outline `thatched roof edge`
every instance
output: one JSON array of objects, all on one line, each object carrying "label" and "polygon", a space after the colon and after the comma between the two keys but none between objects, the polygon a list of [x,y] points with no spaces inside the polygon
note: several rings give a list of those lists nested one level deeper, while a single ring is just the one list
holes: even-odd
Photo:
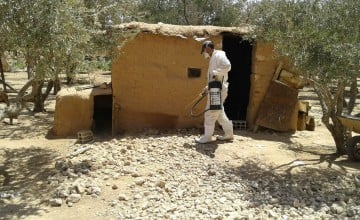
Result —
[{"label": "thatched roof edge", "polygon": [[252,28],[250,26],[234,27],[205,26],[180,25],[174,25],[161,23],[155,24],[151,24],[140,22],[132,22],[128,23],[125,23],[118,25],[113,26],[114,30],[127,31],[133,31],[137,30],[141,32],[145,32],[170,36],[175,36],[194,37],[192,36],[203,37],[216,36],[220,35],[224,33],[230,33],[238,35],[245,35],[251,33]]}]

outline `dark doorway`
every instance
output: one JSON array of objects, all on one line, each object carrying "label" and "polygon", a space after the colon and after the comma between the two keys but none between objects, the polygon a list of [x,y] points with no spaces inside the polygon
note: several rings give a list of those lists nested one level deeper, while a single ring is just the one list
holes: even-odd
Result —
[{"label": "dark doorway", "polygon": [[228,80],[229,83],[228,96],[224,104],[225,111],[230,120],[246,120],[247,110],[248,105],[249,101],[250,81],[251,70],[252,50],[252,46],[250,42],[243,40],[240,36],[236,36],[229,34],[223,35],[223,48],[232,65]]},{"label": "dark doorway", "polygon": [[112,122],[112,95],[96,95],[98,96],[94,96],[94,103],[93,124],[93,129],[92,129],[94,133],[103,134],[111,134]]}]

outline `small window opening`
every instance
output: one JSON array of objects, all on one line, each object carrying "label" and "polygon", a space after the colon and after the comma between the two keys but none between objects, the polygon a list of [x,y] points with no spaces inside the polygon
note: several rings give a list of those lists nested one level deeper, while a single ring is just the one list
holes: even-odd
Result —
[{"label": "small window opening", "polygon": [[188,78],[199,78],[201,75],[201,69],[197,68],[188,68]]}]

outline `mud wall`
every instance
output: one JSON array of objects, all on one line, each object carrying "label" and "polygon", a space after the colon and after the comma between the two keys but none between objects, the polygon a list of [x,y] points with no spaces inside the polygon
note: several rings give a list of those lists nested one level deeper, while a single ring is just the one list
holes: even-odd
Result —
[{"label": "mud wall", "polygon": [[[113,133],[122,130],[157,127],[158,128],[175,128],[199,126],[204,122],[202,118],[194,118],[190,116],[191,105],[206,84],[207,67],[207,63],[200,53],[202,43],[191,38],[187,38],[175,36],[167,36],[148,33],[140,33],[135,39],[127,43],[121,50],[121,54],[118,60],[113,62],[112,71],[112,82],[114,99],[113,102]],[[188,68],[197,68],[201,70],[200,77],[188,78]],[[204,107],[205,101],[197,108],[201,111]],[[221,37],[213,39],[216,42],[221,42]]]},{"label": "mud wall", "polygon": [[73,87],[68,89],[62,89],[58,94],[56,98],[56,102],[54,120],[54,124],[52,129],[52,133],[56,136],[61,137],[76,135],[78,131],[83,130],[91,130],[92,125],[93,121],[94,101],[94,96],[98,95],[102,95],[111,94],[111,89],[89,89],[80,91],[76,91]]},{"label": "mud wall", "polygon": [[[203,117],[194,118],[189,115],[191,105],[206,83],[206,74],[208,62],[200,55],[201,43],[191,38],[185,38],[174,36],[168,36],[149,33],[140,33],[136,38],[130,41],[122,48],[120,58],[112,65],[113,103],[113,132],[124,130],[153,127],[158,128],[174,128],[202,126]],[[253,48],[252,59],[252,68],[249,103],[247,111],[247,122],[250,129],[254,127],[260,105],[263,100],[280,60],[274,53],[272,44],[267,44],[257,41]],[[197,78],[188,78],[188,68],[201,68],[201,76]],[[209,38],[214,41],[216,49],[221,49],[222,36]],[[282,59],[284,69],[290,69],[286,61]],[[205,103],[204,101],[197,109],[202,111]]]},{"label": "mud wall", "polygon": [[286,59],[277,57],[274,51],[273,44],[266,43],[260,42],[256,42],[253,48],[252,61],[252,73],[250,77],[250,84],[251,82],[250,92],[249,103],[247,111],[247,122],[250,129],[254,128],[257,115],[258,115],[259,108],[264,98],[276,70],[281,61],[283,65],[282,66],[283,69],[291,69],[290,65]]}]

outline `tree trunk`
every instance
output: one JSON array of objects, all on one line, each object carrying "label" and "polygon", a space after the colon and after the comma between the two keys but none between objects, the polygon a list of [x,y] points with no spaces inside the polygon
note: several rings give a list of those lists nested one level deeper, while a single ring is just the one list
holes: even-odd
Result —
[{"label": "tree trunk", "polygon": [[334,140],[336,148],[336,154],[341,155],[346,154],[346,150],[345,141],[347,137],[346,133],[346,129],[337,118],[335,118],[331,117],[332,124],[329,123],[329,120],[323,119],[322,121],[330,132]]},{"label": "tree trunk", "polygon": [[5,86],[6,86],[13,92],[18,93],[16,89],[9,85],[8,83],[4,82],[0,79],[0,82],[5,84]]},{"label": "tree trunk", "polygon": [[60,79],[58,77],[57,75],[54,81],[54,87],[53,94],[55,95],[60,91],[61,87]]},{"label": "tree trunk", "polygon": [[46,91],[45,92],[42,98],[43,98],[43,101],[44,103],[50,93],[52,89],[54,86],[54,80],[50,80],[47,85]]},{"label": "tree trunk", "polygon": [[31,94],[28,95],[27,94],[25,99],[25,96],[24,96],[26,91],[29,87],[33,85],[34,81],[34,78],[30,78],[20,90],[16,98],[16,102],[24,103],[22,102],[27,101],[32,101],[30,97],[33,97],[33,90]]},{"label": "tree trunk", "polygon": [[331,132],[331,136],[332,135],[335,142],[337,152],[335,152],[339,155],[343,155],[346,154],[346,140],[347,138],[346,127],[343,126],[339,119],[335,116],[331,118],[333,122],[332,128],[330,132]]},{"label": "tree trunk", "polygon": [[0,69],[1,77],[3,85],[3,89],[5,93],[6,91],[6,85],[4,73],[3,64],[1,58],[0,59]]},{"label": "tree trunk", "polygon": [[357,79],[358,78],[354,77],[351,82],[349,98],[349,101],[347,109],[347,113],[350,115],[352,112],[355,106],[357,94],[358,93],[357,84]]},{"label": "tree trunk", "polygon": [[66,83],[67,85],[71,85],[73,82],[73,77],[68,75],[66,78]]},{"label": "tree trunk", "polygon": [[[25,104],[25,102],[34,102],[34,89],[31,90],[33,91],[29,94],[25,95],[25,93],[30,86],[34,87],[33,86],[34,82],[34,78],[30,78],[20,90],[17,95],[15,102],[20,105],[21,108],[26,107]],[[30,109],[27,110],[31,111]]]},{"label": "tree trunk", "polygon": [[28,66],[27,68],[28,80],[32,78],[34,76],[32,67],[30,67]]},{"label": "tree trunk", "polygon": [[186,24],[189,25],[190,24],[188,19],[187,16],[187,12],[186,5],[187,7],[186,0],[182,0],[183,4],[183,14]]},{"label": "tree trunk", "polygon": [[27,56],[26,59],[26,65],[28,77],[28,81],[29,80],[34,77],[34,62],[31,58]]},{"label": "tree trunk", "polygon": [[346,127],[343,126],[339,120],[335,117],[331,117],[332,124],[331,124],[326,120],[322,120],[322,121],[330,132],[334,140],[336,148],[336,154],[341,155],[347,154],[346,153],[346,147],[345,145],[347,137],[346,131]]},{"label": "tree trunk", "polygon": [[39,112],[44,112],[44,100],[42,92],[42,89],[44,82],[42,79],[41,81],[37,81],[37,82],[34,88],[35,92],[34,108],[33,111],[34,113]]},{"label": "tree trunk", "polygon": [[69,67],[66,73],[67,85],[69,85],[73,83],[75,76],[75,71],[77,67],[77,64],[69,62],[68,61]]},{"label": "tree trunk", "polygon": [[[49,93],[50,93],[52,85],[51,83],[49,84],[47,89],[45,95],[42,94],[42,88],[44,84],[44,80],[37,81],[33,78],[31,78],[31,79],[27,81],[25,85],[21,88],[16,98],[16,102],[23,104],[25,102],[32,102],[34,103],[34,107],[33,112],[41,112],[45,111],[44,104],[46,98]],[[32,86],[32,90],[30,94],[25,95],[26,90],[30,87],[31,86]]]},{"label": "tree trunk", "polygon": [[337,115],[341,114],[343,102],[342,96],[345,88],[342,84],[339,84],[335,95],[332,95],[330,89],[325,85],[314,85],[314,89],[318,96],[322,109],[323,114],[322,121],[326,127],[330,132],[334,140],[336,147],[336,154],[341,155],[346,154],[346,150],[345,143],[347,135],[346,134],[346,128],[342,125],[340,120],[337,117]]}]

